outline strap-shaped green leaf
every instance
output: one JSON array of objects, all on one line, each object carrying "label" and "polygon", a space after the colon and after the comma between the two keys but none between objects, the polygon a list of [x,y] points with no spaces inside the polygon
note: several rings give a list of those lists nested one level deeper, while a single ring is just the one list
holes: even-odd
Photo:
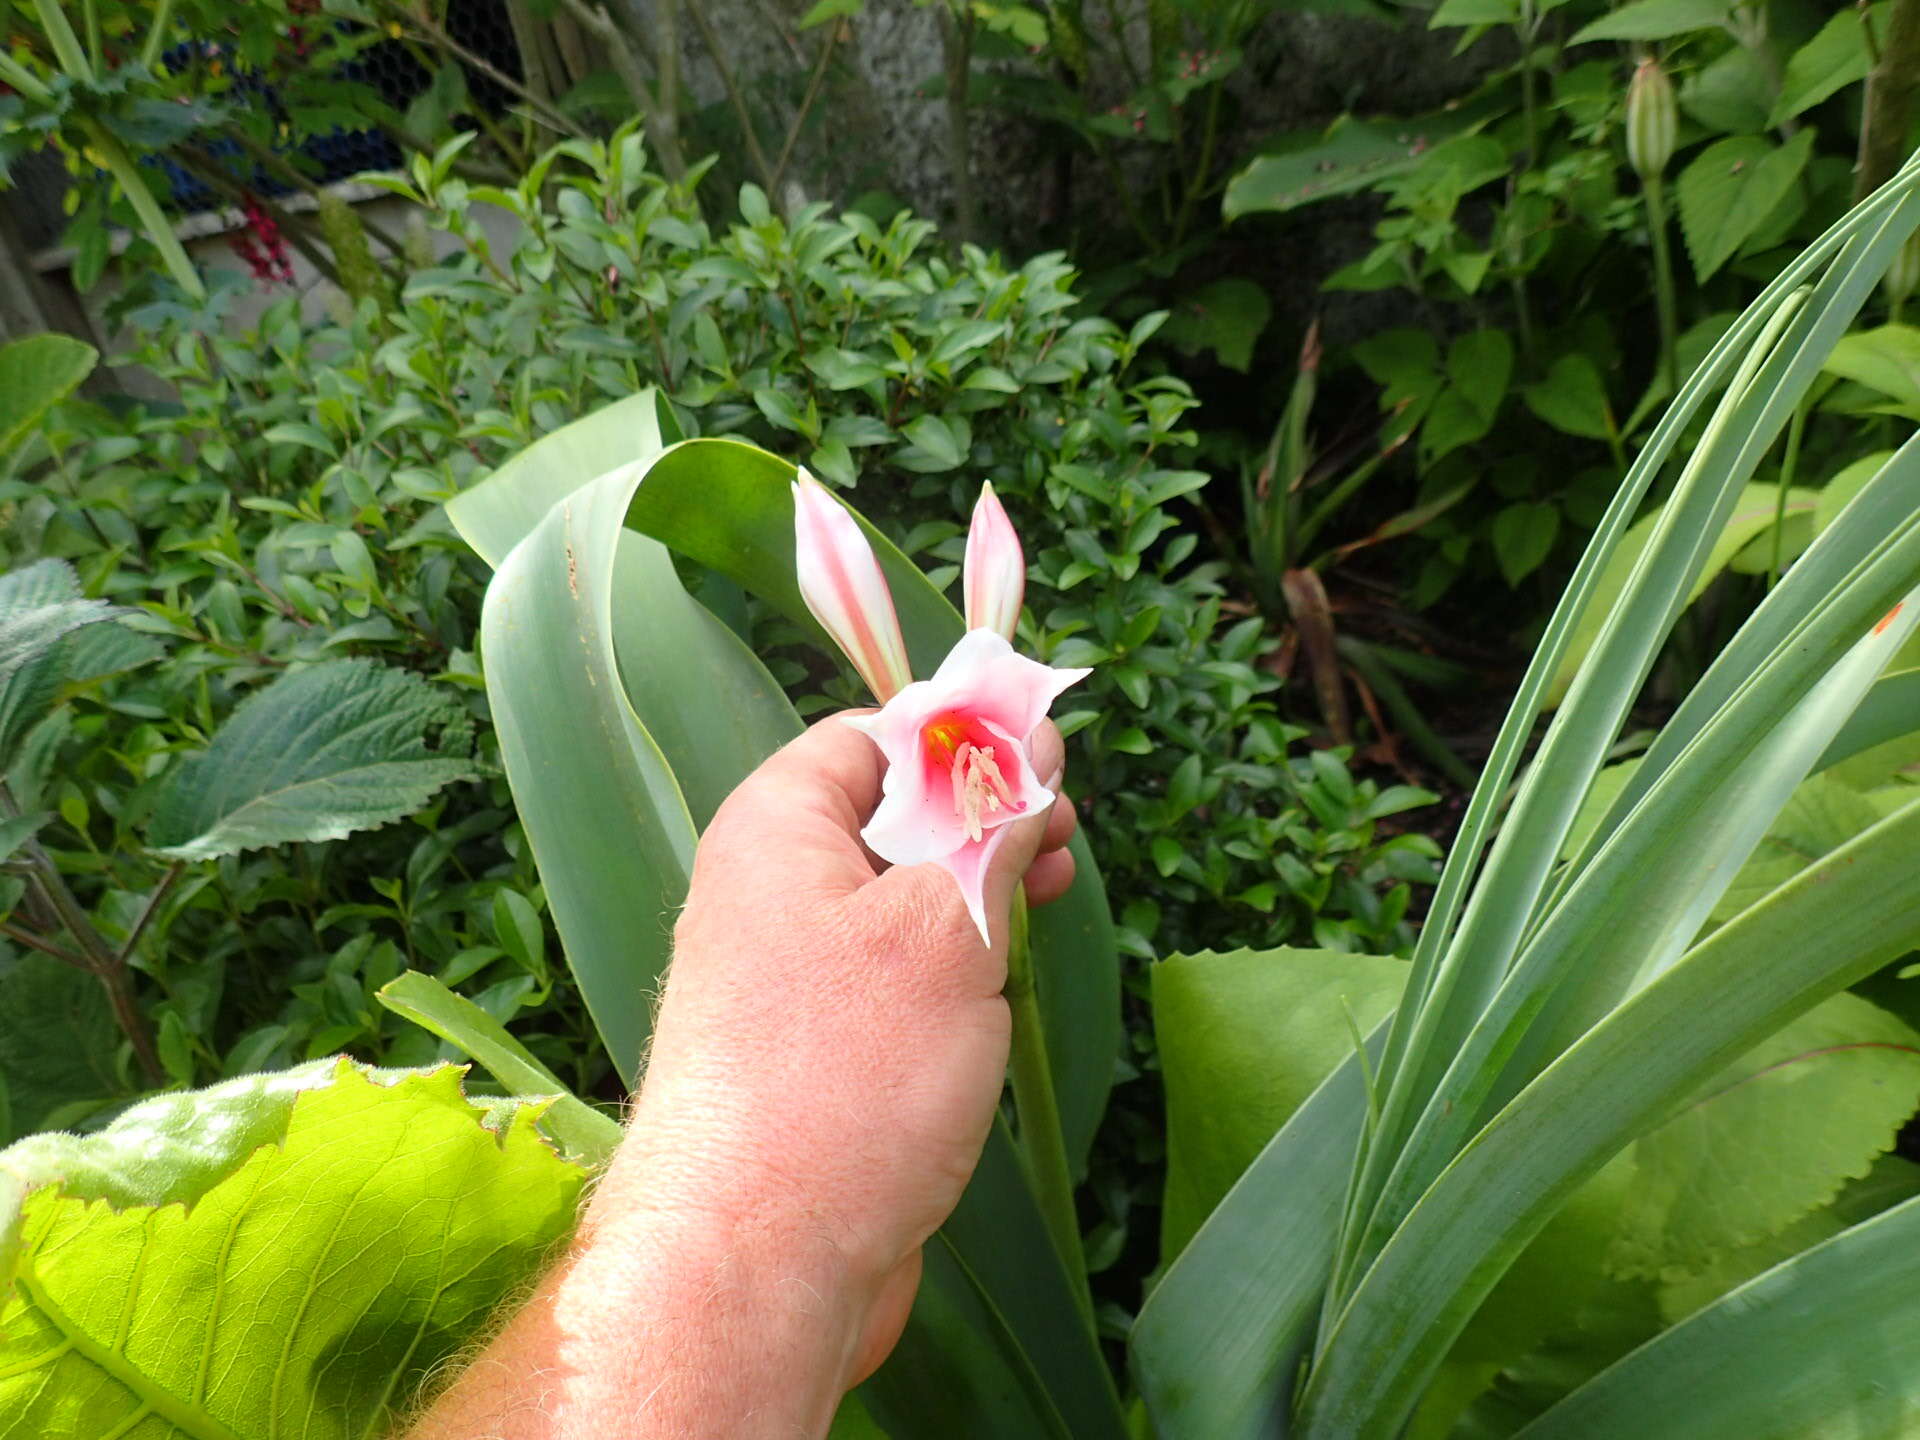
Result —
[{"label": "strap-shaped green leaf", "polygon": [[1584,1440],[1597,1436],[1633,1436],[1637,1440],[1756,1440],[1760,1437],[1909,1435],[1920,1425],[1920,1392],[1914,1385],[1913,1337],[1920,1332],[1920,1197],[1859,1224],[1760,1275],[1629,1354],[1520,1431],[1518,1440]]},{"label": "strap-shaped green leaf", "polygon": [[1712,935],[1587,1032],[1475,1136],[1408,1215],[1362,1280],[1320,1346],[1297,1416],[1301,1437],[1350,1440],[1395,1434],[1446,1351],[1501,1274],[1563,1201],[1627,1142],[1659,1119],[1683,1095],[1797,1015],[1920,943],[1920,888],[1912,884],[1912,850],[1920,841],[1920,803],[1915,801],[1834,852]]}]

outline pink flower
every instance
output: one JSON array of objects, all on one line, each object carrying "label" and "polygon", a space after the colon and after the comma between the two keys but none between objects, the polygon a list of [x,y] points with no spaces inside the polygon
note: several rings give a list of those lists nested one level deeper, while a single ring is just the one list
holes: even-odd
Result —
[{"label": "pink flower", "polygon": [[849,659],[877,699],[885,703],[912,680],[904,641],[883,573],[855,518],[802,468],[792,486],[795,514],[798,584],[807,607]]},{"label": "pink flower", "polygon": [[[1032,768],[1032,740],[1058,694],[1091,672],[1052,668],[1015,653],[1008,638],[1018,617],[1025,576],[1018,539],[990,488],[984,488],[970,530],[963,581],[969,628],[930,680],[907,683],[883,694],[865,668],[861,672],[885,702],[877,714],[848,720],[874,741],[887,761],[880,803],[861,836],[872,852],[894,865],[939,864],[953,875],[984,941],[992,943],[984,896],[985,875],[1012,822],[1043,813],[1057,797]],[[873,635],[900,636],[891,598],[867,543],[850,515],[803,473],[795,486],[797,559],[802,593],[814,614],[860,667],[848,637],[862,645]]]},{"label": "pink flower", "polygon": [[969,630],[985,628],[1013,640],[1024,595],[1025,561],[1019,540],[990,483],[984,483],[974,509],[964,559],[963,583],[965,620]]}]

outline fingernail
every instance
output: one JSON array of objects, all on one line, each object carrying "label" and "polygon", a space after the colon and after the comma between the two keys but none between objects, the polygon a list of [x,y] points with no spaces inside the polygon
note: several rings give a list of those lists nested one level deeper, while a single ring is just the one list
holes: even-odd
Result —
[{"label": "fingernail", "polygon": [[1064,777],[1064,764],[1055,767],[1050,776],[1043,783],[1045,789],[1058,793]]}]

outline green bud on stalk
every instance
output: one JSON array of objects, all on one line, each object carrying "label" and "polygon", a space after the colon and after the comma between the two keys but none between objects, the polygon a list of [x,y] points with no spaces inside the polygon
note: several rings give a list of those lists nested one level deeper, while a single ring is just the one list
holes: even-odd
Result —
[{"label": "green bud on stalk", "polygon": [[1673,86],[1656,59],[1649,57],[1640,62],[1632,79],[1627,96],[1626,138],[1630,164],[1643,181],[1660,177],[1670,160],[1675,146],[1677,127],[1677,107]]}]

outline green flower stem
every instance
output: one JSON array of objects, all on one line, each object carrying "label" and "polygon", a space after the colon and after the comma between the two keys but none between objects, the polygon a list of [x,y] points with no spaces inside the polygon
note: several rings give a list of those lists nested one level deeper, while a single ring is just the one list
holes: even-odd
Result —
[{"label": "green flower stem", "polygon": [[71,79],[89,81],[93,79],[93,69],[81,44],[58,0],[35,0],[35,8],[49,44],[62,71]]},{"label": "green flower stem", "polygon": [[173,279],[195,302],[205,302],[207,293],[191,261],[174,232],[171,224],[132,158],[118,140],[95,122],[87,121],[84,127],[90,144],[127,198]]},{"label": "green flower stem", "polygon": [[1093,1316],[1074,1198],[1074,1191],[1049,1064],[1031,954],[1024,887],[1016,892],[1011,917],[1007,982],[1004,991],[1012,1016],[1010,1067],[1021,1149],[1035,1194],[1057,1250],[1072,1279],[1075,1297],[1090,1328]]},{"label": "green flower stem", "polygon": [[1661,371],[1671,395],[1678,391],[1677,362],[1677,318],[1663,179],[1659,175],[1646,178],[1643,186],[1654,262],[1656,299],[1661,335]]},{"label": "green flower stem", "polygon": [[141,65],[149,71],[154,69],[165,46],[174,0],[158,0],[141,51]]}]

